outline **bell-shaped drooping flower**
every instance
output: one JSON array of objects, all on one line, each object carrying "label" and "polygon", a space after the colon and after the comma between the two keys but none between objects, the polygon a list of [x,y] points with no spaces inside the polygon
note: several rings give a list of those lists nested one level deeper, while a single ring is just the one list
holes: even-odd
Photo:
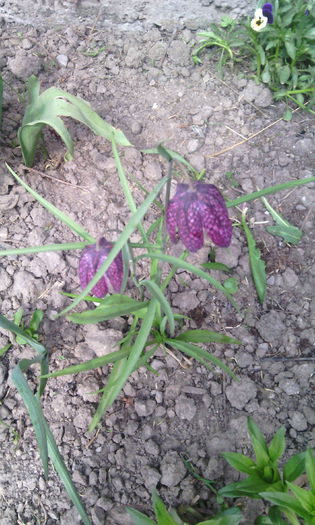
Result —
[{"label": "bell-shaped drooping flower", "polygon": [[254,17],[251,22],[251,28],[256,31],[259,31],[266,27],[267,24],[272,24],[273,22],[273,12],[272,14],[273,7],[271,3],[266,3],[261,7],[263,8],[256,9]]},{"label": "bell-shaped drooping flower", "polygon": [[[97,244],[89,245],[85,247],[81,255],[79,263],[79,274],[81,287],[85,288],[104,262],[112,248],[113,244],[103,237],[98,240]],[[102,298],[109,292],[110,286],[115,292],[119,292],[121,288],[123,277],[123,267],[122,252],[119,253],[109,267],[105,273],[94,287],[93,286],[92,293],[97,297]]]},{"label": "bell-shaped drooping flower", "polygon": [[195,252],[203,246],[204,242],[203,229],[215,244],[221,247],[228,247],[231,241],[232,231],[232,226],[224,199],[219,190],[214,185],[198,182],[194,182],[192,189],[186,184],[179,183],[175,194],[169,203],[166,212],[166,222],[168,231],[172,242],[177,242],[179,237],[187,249],[191,252]]}]

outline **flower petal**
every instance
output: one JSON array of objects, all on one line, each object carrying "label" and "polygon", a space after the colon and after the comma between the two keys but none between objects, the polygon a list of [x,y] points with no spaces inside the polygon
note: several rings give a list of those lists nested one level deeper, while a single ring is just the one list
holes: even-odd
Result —
[{"label": "flower petal", "polygon": [[119,292],[121,288],[123,277],[123,267],[122,252],[119,252],[119,253],[110,266],[106,272],[106,275],[110,282],[115,292]]},{"label": "flower petal", "polygon": [[[94,276],[99,267],[103,263],[106,258],[106,254],[105,253],[101,256],[95,245],[90,245],[85,248],[82,253],[79,264],[79,273],[81,288],[84,289]],[[108,287],[104,275],[93,288],[92,293],[96,296],[101,298],[105,296],[108,292]]]},{"label": "flower petal", "polygon": [[214,185],[208,184],[202,184],[200,183],[195,186],[198,190],[199,202],[202,207],[201,213],[203,226],[211,239],[215,244],[222,247],[226,247],[230,245],[232,233],[232,226],[224,199],[220,192]]},{"label": "flower petal", "polygon": [[203,246],[204,242],[202,224],[202,219],[200,215],[196,192],[191,192],[186,194],[185,204],[183,208],[179,210],[178,217],[178,226],[180,239],[188,250],[192,252],[195,252]]},{"label": "flower petal", "polygon": [[176,243],[178,239],[177,230],[177,214],[180,204],[175,198],[171,200],[170,199],[166,212],[166,224],[169,235],[172,242]]}]

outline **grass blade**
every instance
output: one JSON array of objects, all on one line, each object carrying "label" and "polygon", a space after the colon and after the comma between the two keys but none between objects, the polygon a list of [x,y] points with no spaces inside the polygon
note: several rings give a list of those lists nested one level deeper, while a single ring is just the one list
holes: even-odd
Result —
[{"label": "grass blade", "polygon": [[224,364],[221,360],[217,358],[205,350],[201,348],[196,345],[174,339],[167,339],[166,342],[167,343],[176,349],[192,357],[204,365],[208,369],[212,370],[212,368],[207,361],[209,361],[216,366],[220,367],[224,371],[231,377],[234,379],[237,379],[235,375],[228,366]]},{"label": "grass blade", "polygon": [[156,522],[150,519],[142,513],[130,507],[126,507],[126,510],[129,515],[133,520],[135,525],[157,525]]},{"label": "grass blade", "polygon": [[266,198],[262,197],[262,201],[276,223],[276,226],[270,226],[266,227],[266,230],[273,235],[281,236],[286,243],[294,244],[298,244],[301,239],[303,234],[301,230],[295,226],[292,225],[279,214],[269,203]]},{"label": "grass blade", "polygon": [[285,183],[278,184],[249,194],[241,197],[239,197],[233,200],[227,200],[226,205],[228,208],[237,206],[243,203],[263,197],[263,196],[272,194],[292,188],[310,183],[315,182],[315,176],[307,178],[296,180],[289,181]]},{"label": "grass blade", "polygon": [[140,206],[135,214],[133,214],[123,231],[120,235],[106,259],[91,281],[89,282],[87,286],[80,295],[76,297],[72,304],[59,313],[57,317],[65,314],[72,309],[82,300],[86,297],[98,281],[104,274],[107,270],[124,245],[128,240],[130,236],[137,227],[139,223],[147,211],[149,207],[168,180],[168,177],[164,176],[161,180],[155,187],[149,195]]},{"label": "grass blade", "polygon": [[8,256],[28,254],[48,252],[69,250],[82,249],[90,243],[88,242],[73,242],[75,243],[54,244],[41,246],[37,246],[22,248],[14,249],[0,250],[0,256]]},{"label": "grass blade", "polygon": [[39,451],[43,466],[45,478],[47,479],[48,475],[48,454],[46,432],[44,421],[44,417],[40,403],[38,398],[34,396],[34,395],[28,384],[23,372],[30,366],[35,363],[40,361],[40,358],[36,358],[32,360],[23,359],[17,364],[12,373],[12,380],[20,395],[29,413],[38,443]]},{"label": "grass blade", "polygon": [[249,253],[249,257],[252,276],[260,303],[262,304],[264,301],[266,290],[266,277],[265,264],[261,257],[261,251],[256,247],[256,243],[248,226],[246,222],[245,216],[243,213],[242,218],[242,224],[245,234],[247,242]]},{"label": "grass blade", "polygon": [[227,344],[242,344],[242,342],[227,335],[211,331],[204,329],[198,329],[194,330],[188,330],[175,337],[175,339],[187,342],[198,343],[207,343],[211,342]]},{"label": "grass blade", "polygon": [[47,438],[48,450],[49,456],[64,486],[67,492],[69,497],[75,506],[84,524],[85,525],[93,525],[87,514],[82,503],[78,493],[72,481],[68,471],[60,453],[52,433],[46,421],[44,419],[45,430]]},{"label": "grass blade", "polygon": [[185,269],[206,280],[209,282],[226,296],[234,307],[238,310],[238,306],[233,298],[219,282],[215,279],[212,276],[191,264],[183,260],[169,255],[150,252],[146,254],[137,256],[137,259],[148,257],[153,259],[155,258],[169,263],[178,269],[178,268]]},{"label": "grass blade", "polygon": [[[105,388],[103,395],[92,421],[89,426],[89,431],[92,431],[98,424],[103,414],[113,403],[121,391],[134,369],[139,359],[149,337],[154,319],[158,303],[156,299],[152,299],[149,304],[146,315],[142,321],[140,329],[130,352],[128,359],[122,360],[115,364],[109,381]],[[114,371],[114,378],[111,377]]]},{"label": "grass blade", "polygon": [[151,292],[152,296],[156,298],[160,304],[162,309],[164,312],[168,320],[171,335],[174,335],[175,329],[175,325],[174,316],[170,305],[159,287],[154,281],[150,280],[144,280],[140,282],[140,285],[146,286],[149,290]]},{"label": "grass blade", "polygon": [[68,226],[72,231],[91,243],[92,245],[95,241],[81,226],[68,216],[62,212],[56,207],[45,199],[39,194],[24,182],[11,168],[7,163],[5,163],[6,167],[12,175],[28,192],[54,216]]}]

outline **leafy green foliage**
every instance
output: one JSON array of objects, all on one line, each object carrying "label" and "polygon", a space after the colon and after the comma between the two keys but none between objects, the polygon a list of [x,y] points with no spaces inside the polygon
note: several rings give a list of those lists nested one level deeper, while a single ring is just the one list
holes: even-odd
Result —
[{"label": "leafy green foliage", "polygon": [[[133,520],[135,525],[188,525],[188,523],[183,521],[174,510],[168,511],[165,505],[158,495],[155,489],[152,494],[152,500],[156,521],[151,520],[147,516],[133,508],[129,507],[126,510]],[[237,507],[232,507],[234,508],[227,509],[217,513],[215,517],[204,521],[200,521],[195,525],[239,525],[242,518],[242,515],[240,511]]]},{"label": "leafy green foliage", "polygon": [[[38,330],[43,318],[43,311],[36,309],[33,313],[28,327],[25,326],[23,319],[23,315],[24,311],[22,307],[14,314],[14,322],[17,326],[21,327],[24,331],[26,333],[33,339],[38,341],[39,339]],[[24,345],[29,343],[21,336],[16,334],[16,343]]]},{"label": "leafy green foliage", "polygon": [[68,161],[73,158],[74,149],[72,140],[69,132],[60,117],[71,117],[88,126],[95,134],[103,137],[110,141],[115,140],[116,143],[123,146],[132,146],[121,130],[116,129],[105,121],[95,112],[91,108],[89,104],[80,98],[72,95],[60,89],[53,87],[50,88],[40,94],[40,85],[39,81],[35,76],[31,76],[28,81],[28,102],[22,124],[18,132],[18,136],[24,160],[26,166],[32,166],[34,162],[35,151],[39,140],[42,135],[43,128],[47,125],[53,128],[63,141],[67,149],[65,157]]},{"label": "leafy green foliage", "polygon": [[[249,19],[245,20],[222,19],[220,24],[210,24],[210,30],[199,34],[201,39],[192,55],[193,61],[197,64],[201,63],[200,54],[206,48],[210,48],[212,52],[218,54],[218,69],[221,74],[224,66],[229,60],[233,64],[245,60],[251,60],[255,80],[266,84],[274,93],[274,99],[293,103],[314,113],[312,109],[315,101],[315,50],[314,46],[315,34],[315,9],[314,2],[307,2],[300,0],[293,2],[289,0],[278,0],[273,3],[274,21],[259,32],[252,30]],[[291,109],[287,107],[284,119],[289,120],[292,114]]]},{"label": "leafy green foliage", "polygon": [[[296,525],[300,524],[298,517],[303,518],[305,525],[315,525],[315,457],[310,448],[305,452],[294,455],[284,465],[281,473],[278,464],[285,451],[285,428],[281,428],[277,431],[268,445],[262,433],[254,421],[249,416],[248,421],[248,430],[256,456],[256,461],[241,454],[230,452],[222,454],[233,468],[248,475],[245,479],[228,485],[219,490],[219,494],[223,497],[236,497],[245,496],[256,499],[262,498],[275,505],[269,509],[267,516],[261,516],[255,521],[256,525],[283,525],[289,523]],[[309,490],[292,483],[306,470],[309,486]],[[284,514],[288,521],[281,519]]]}]

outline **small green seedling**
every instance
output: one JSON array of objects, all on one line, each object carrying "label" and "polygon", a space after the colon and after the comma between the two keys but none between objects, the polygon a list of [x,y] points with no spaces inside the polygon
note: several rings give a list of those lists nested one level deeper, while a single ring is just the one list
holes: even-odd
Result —
[{"label": "small green seedling", "polygon": [[[155,489],[152,494],[152,502],[156,521],[149,518],[144,514],[137,510],[127,506],[127,511],[133,520],[135,525],[189,525],[188,522],[182,520],[174,509],[168,510],[163,502],[159,497]],[[196,525],[239,525],[242,518],[242,514],[238,508],[234,507],[220,512],[212,518],[198,522]]]},{"label": "small green seedling", "polygon": [[[14,323],[22,329],[28,335],[34,340],[39,341],[38,331],[44,315],[42,310],[36,309],[32,315],[29,325],[26,327],[23,320],[23,316],[24,312],[23,308],[21,308],[14,314]],[[28,344],[24,337],[19,335],[16,335],[15,339],[18,344],[24,345]]]}]

